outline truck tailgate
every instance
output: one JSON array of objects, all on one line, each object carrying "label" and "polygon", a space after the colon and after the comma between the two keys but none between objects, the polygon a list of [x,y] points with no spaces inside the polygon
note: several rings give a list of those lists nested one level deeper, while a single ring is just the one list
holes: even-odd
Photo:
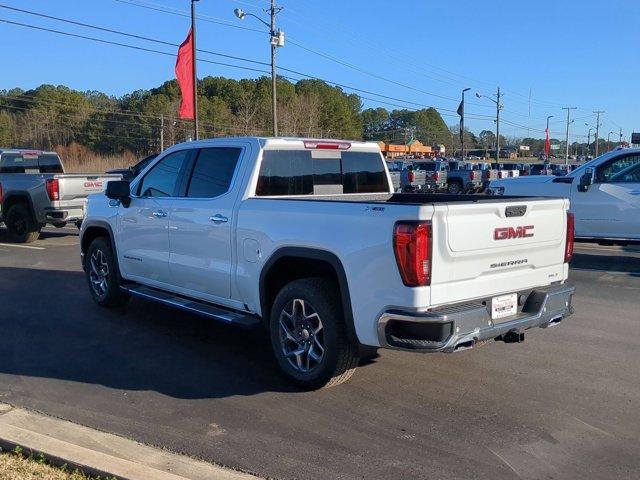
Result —
[{"label": "truck tailgate", "polygon": [[78,174],[64,174],[55,176],[59,181],[60,201],[67,201],[86,198],[89,194],[99,193],[105,190],[108,181],[121,179],[121,175],[117,174],[98,174],[94,175]]},{"label": "truck tailgate", "polygon": [[433,220],[434,234],[431,301],[434,305],[510,292],[548,284],[563,278],[566,235],[566,213],[569,201],[562,199],[528,199],[520,200],[449,204],[437,207]]}]

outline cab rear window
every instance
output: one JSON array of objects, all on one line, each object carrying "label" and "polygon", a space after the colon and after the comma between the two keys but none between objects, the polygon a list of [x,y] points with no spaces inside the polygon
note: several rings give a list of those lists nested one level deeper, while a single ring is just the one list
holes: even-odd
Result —
[{"label": "cab rear window", "polygon": [[0,157],[0,173],[63,173],[62,165],[58,156],[54,154],[4,153]]},{"label": "cab rear window", "polygon": [[389,188],[381,154],[372,152],[343,152],[324,155],[317,151],[314,155],[311,150],[264,150],[256,191],[257,196],[317,195],[326,194],[365,193],[388,192]]}]

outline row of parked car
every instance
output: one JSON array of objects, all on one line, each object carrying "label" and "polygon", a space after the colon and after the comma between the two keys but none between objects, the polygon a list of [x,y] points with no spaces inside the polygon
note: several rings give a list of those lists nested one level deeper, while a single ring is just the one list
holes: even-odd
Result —
[{"label": "row of parked car", "polygon": [[549,175],[562,176],[571,172],[574,166],[547,163],[541,164],[508,163],[470,162],[444,158],[438,158],[433,160],[396,159],[387,163],[395,190],[403,192],[444,192],[452,194],[483,192],[492,180],[532,175]]}]

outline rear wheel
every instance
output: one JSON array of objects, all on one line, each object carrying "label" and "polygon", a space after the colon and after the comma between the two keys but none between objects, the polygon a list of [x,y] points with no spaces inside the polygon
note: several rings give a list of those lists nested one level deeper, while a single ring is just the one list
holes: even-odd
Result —
[{"label": "rear wheel", "polygon": [[461,193],[462,189],[462,187],[460,183],[456,182],[450,182],[448,185],[447,190],[449,194],[457,194]]},{"label": "rear wheel", "polygon": [[344,382],[352,376],[359,360],[356,348],[348,341],[341,306],[337,300],[339,296],[333,284],[323,278],[309,278],[294,281],[286,285],[278,294],[271,311],[270,328],[272,347],[278,363],[282,371],[289,380],[306,389],[314,389],[334,386]]},{"label": "rear wheel", "polygon": [[36,222],[28,208],[23,204],[15,204],[8,209],[5,218],[5,223],[8,230],[10,240],[16,243],[31,243],[38,239],[41,227]]},{"label": "rear wheel", "polygon": [[101,306],[110,307],[116,307],[124,305],[130,297],[121,289],[117,266],[115,258],[113,254],[109,240],[104,237],[98,237],[91,242],[86,254],[86,261],[85,269],[87,281],[94,301]]}]

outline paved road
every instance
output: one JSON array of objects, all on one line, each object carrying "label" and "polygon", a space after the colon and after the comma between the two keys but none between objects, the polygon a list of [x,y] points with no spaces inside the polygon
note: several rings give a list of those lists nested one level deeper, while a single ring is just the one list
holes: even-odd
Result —
[{"label": "paved road", "polygon": [[519,345],[491,344],[479,349],[451,355],[422,355],[385,351],[374,363],[361,367],[349,384],[325,391],[302,394],[281,381],[262,335],[235,330],[135,299],[125,311],[101,311],[91,302],[78,262],[77,231],[49,230],[30,249],[6,245],[0,232],[0,400],[149,443],[266,476],[287,479],[366,479],[419,478],[532,479],[639,478],[640,466],[640,249],[590,246],[579,247],[572,279],[578,286],[575,316],[553,329],[528,332],[526,342]]}]

